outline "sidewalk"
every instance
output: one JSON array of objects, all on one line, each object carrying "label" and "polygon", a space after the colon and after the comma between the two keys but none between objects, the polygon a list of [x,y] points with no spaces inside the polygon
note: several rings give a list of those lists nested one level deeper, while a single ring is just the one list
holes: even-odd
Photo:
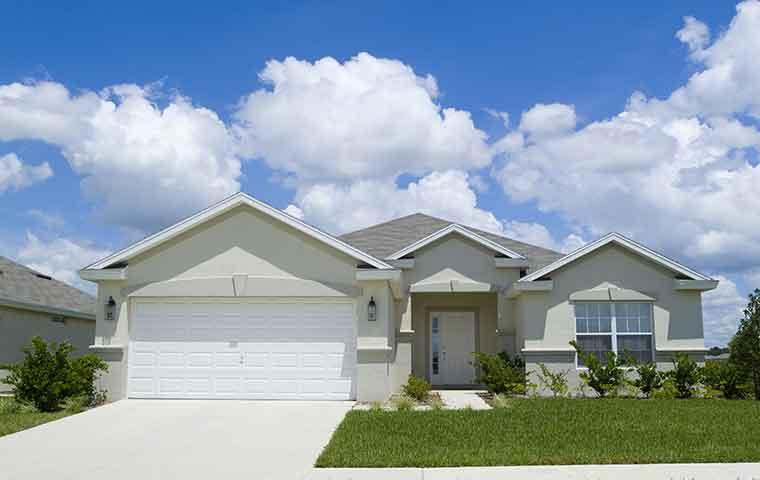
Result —
[{"label": "sidewalk", "polygon": [[441,468],[376,468],[314,469],[307,479],[312,480],[518,480],[526,479],[535,480],[604,480],[608,479],[625,480],[760,480],[760,463],[734,463],[732,464],[658,464],[636,465],[593,465],[547,466],[481,467]]}]

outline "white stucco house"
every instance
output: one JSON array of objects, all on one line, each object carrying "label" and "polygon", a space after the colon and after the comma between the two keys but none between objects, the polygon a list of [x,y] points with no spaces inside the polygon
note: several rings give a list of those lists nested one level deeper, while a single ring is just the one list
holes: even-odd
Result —
[{"label": "white stucco house", "polygon": [[702,360],[704,349],[701,293],[715,288],[718,282],[619,234],[611,233],[567,255],[422,214],[411,215],[338,237],[328,234],[241,192],[83,269],[80,277],[98,283],[95,343],[90,348],[110,363],[109,373],[102,380],[111,398],[355,399],[380,400],[399,390],[411,372],[440,386],[466,386],[474,384],[473,351],[521,354],[532,371],[538,362],[569,371],[572,382],[581,366],[568,342],[575,339],[593,352],[628,350],[641,360],[668,364],[673,353],[682,350]]}]

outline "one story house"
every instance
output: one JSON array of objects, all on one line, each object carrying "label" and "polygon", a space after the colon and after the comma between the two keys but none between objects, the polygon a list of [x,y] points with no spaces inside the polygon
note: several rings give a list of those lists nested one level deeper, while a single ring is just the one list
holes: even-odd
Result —
[{"label": "one story house", "polygon": [[[16,363],[23,359],[22,348],[27,345],[33,337],[37,335],[48,341],[60,342],[65,340],[73,344],[76,349],[75,354],[87,353],[89,346],[94,342],[95,326],[95,297],[46,275],[19,264],[5,257],[0,256],[0,365]],[[0,391],[9,388],[0,382]],[[0,370],[0,379],[6,375]]]},{"label": "one story house", "polygon": [[540,361],[557,370],[567,370],[573,383],[581,366],[568,342],[575,339],[592,353],[628,350],[642,361],[655,361],[665,368],[674,352],[684,351],[702,360],[704,349],[701,293],[715,288],[718,282],[619,234],[611,233],[567,255],[419,213],[337,237],[329,234],[241,192],[81,270],[81,277],[98,283],[96,342],[91,348],[111,364],[103,380],[111,398],[353,399],[379,401],[398,391],[411,373],[428,379],[436,386],[473,386],[472,352],[521,354],[532,371]]}]

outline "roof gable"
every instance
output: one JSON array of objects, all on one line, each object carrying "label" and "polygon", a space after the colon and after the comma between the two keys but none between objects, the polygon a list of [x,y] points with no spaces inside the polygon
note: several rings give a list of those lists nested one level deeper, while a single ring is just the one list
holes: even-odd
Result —
[{"label": "roof gable", "polygon": [[693,270],[657,252],[618,233],[613,232],[608,234],[601,238],[584,246],[548,265],[522,278],[519,282],[529,282],[537,280],[609,244],[613,243],[621,246],[632,252],[641,256],[674,272],[684,276],[692,280],[711,280],[711,278]]},{"label": "roof gable", "polygon": [[301,232],[338,250],[362,262],[377,268],[386,269],[393,267],[369,254],[278,209],[256,199],[244,193],[240,192],[229,197],[177,223],[88,266],[83,270],[93,270],[102,269],[115,264],[121,264],[136,256],[156,247],[173,238],[224,213],[242,205],[250,207],[290,226]]},{"label": "roof gable", "polygon": [[520,259],[525,257],[462,226],[457,224],[451,224],[391,254],[388,259],[393,260],[397,260],[414,252],[440,239],[453,234],[459,234],[483,246],[507,257]]},{"label": "roof gable", "polygon": [[94,319],[95,307],[95,298],[76,288],[15,262],[5,257],[0,256],[0,304],[14,305],[20,308],[54,310],[61,314],[69,314],[86,318]]}]

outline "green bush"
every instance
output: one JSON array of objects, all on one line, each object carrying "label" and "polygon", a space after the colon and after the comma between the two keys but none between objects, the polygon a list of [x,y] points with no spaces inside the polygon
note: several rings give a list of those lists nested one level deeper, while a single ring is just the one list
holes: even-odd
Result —
[{"label": "green bush", "polygon": [[70,355],[74,348],[69,342],[48,344],[37,336],[23,350],[25,357],[21,363],[9,366],[9,374],[3,382],[13,387],[14,397],[20,402],[33,404],[39,411],[48,412],[58,410],[65,399],[84,395],[91,403],[96,397],[94,382],[97,375],[107,370],[107,363],[91,354],[71,360]]},{"label": "green bush", "polygon": [[608,396],[616,396],[619,390],[626,383],[626,372],[625,368],[632,365],[632,360],[626,356],[619,356],[612,352],[607,352],[607,361],[603,363],[594,355],[586,352],[574,341],[570,341],[570,345],[574,347],[587,369],[579,373],[579,376],[583,382],[595,391],[599,397],[604,398]]},{"label": "green bush", "polygon": [[648,363],[640,364],[636,366],[637,378],[631,382],[646,398],[650,398],[655,390],[661,388],[663,381],[663,374],[657,370],[656,363]]},{"label": "green bush", "polygon": [[414,399],[405,395],[404,395],[393,398],[391,402],[395,409],[399,411],[411,411],[415,407],[416,403]]},{"label": "green bush", "polygon": [[665,378],[660,386],[652,392],[652,397],[656,399],[673,399],[678,398],[678,391],[675,386],[674,381],[670,378]]},{"label": "green bush", "polygon": [[477,372],[476,382],[485,385],[488,391],[493,394],[507,394],[512,395],[521,394],[525,394],[527,387],[527,375],[525,369],[525,364],[519,356],[512,358],[505,352],[495,355],[493,355],[477,352],[473,354],[474,358],[474,362]]},{"label": "green bush", "polygon": [[567,396],[568,391],[568,383],[567,379],[568,371],[562,371],[554,372],[547,367],[542,363],[537,363],[538,366],[541,372],[534,372],[537,377],[539,384],[545,389],[550,390],[555,398]]},{"label": "green bush", "polygon": [[685,353],[679,352],[674,355],[672,360],[674,368],[665,374],[673,381],[673,385],[677,392],[677,398],[685,399],[693,397],[696,387],[700,384],[702,377],[701,370],[697,363]]},{"label": "green bush", "polygon": [[420,402],[422,402],[426,400],[431,390],[431,384],[424,379],[411,375],[410,375],[406,384],[402,386],[404,394]]},{"label": "green bush", "polygon": [[752,390],[752,386],[749,380],[747,373],[732,362],[714,361],[707,361],[702,371],[702,382],[705,387],[714,390],[719,391],[722,397],[728,399],[739,399],[748,397]]}]

